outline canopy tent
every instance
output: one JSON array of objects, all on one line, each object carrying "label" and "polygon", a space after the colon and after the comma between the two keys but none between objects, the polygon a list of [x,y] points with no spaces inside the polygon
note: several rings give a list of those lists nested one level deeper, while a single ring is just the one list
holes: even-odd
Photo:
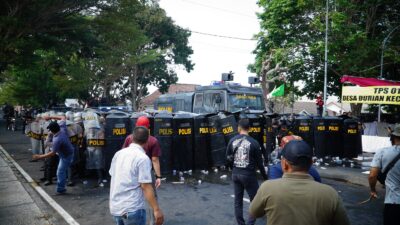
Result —
[{"label": "canopy tent", "polygon": [[400,81],[392,81],[373,78],[356,77],[352,76],[344,75],[341,79],[341,83],[351,83],[362,87],[375,86],[400,86]]}]

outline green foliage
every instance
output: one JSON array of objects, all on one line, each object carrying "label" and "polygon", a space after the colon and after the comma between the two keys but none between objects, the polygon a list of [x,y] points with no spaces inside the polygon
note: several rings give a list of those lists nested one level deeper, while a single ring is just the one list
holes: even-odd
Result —
[{"label": "green foliage", "polygon": [[[167,90],[170,84],[176,83],[177,79],[176,73],[170,69],[172,65],[181,65],[188,71],[193,70],[193,65],[189,58],[193,51],[188,45],[189,32],[175,25],[171,18],[167,17],[165,11],[158,6],[155,2],[149,1],[122,0],[117,4],[110,7],[102,12],[102,14],[95,19],[96,29],[101,40],[101,45],[97,51],[99,56],[96,64],[100,73],[105,78],[100,81],[104,83],[104,87],[102,95],[111,98],[129,98],[134,101],[136,107],[138,107],[141,99],[147,92],[147,85],[152,84],[158,86],[161,91]],[[108,96],[110,89],[118,90],[116,95],[112,96]]]},{"label": "green foliage", "polygon": [[189,56],[194,52],[188,44],[190,32],[175,25],[174,23],[159,6],[156,0],[110,0],[106,1],[90,0],[75,1],[71,0],[46,0],[36,1],[20,0],[16,1],[6,0],[0,3],[0,101],[12,101],[16,104],[42,106],[63,102],[65,98],[77,98],[84,100],[99,97],[105,97],[111,100],[121,100],[127,97],[133,99],[138,106],[140,100],[147,91],[146,86],[152,84],[159,86],[161,90],[166,90],[169,85],[177,81],[176,73],[170,68],[175,65],[182,65],[188,72],[194,68]]},{"label": "green foliage", "polygon": [[[266,57],[272,53],[275,59],[275,63],[281,62],[291,70],[287,73],[289,82],[302,81],[306,84],[301,91],[302,95],[313,97],[323,89],[324,55],[325,15],[325,1],[291,0],[259,0],[259,6],[264,10],[259,15],[261,30],[257,36],[259,41],[257,47],[254,51],[256,58],[254,64],[249,66],[249,69],[256,73],[260,72],[261,66]],[[394,28],[400,24],[400,2],[396,0],[360,1],[337,0],[330,2],[329,16],[328,93],[340,96],[341,88],[340,79],[341,75],[348,75],[368,77],[378,77],[380,60],[381,44],[388,33]],[[400,28],[390,39],[386,48],[384,61],[385,79],[400,80],[399,63],[400,58],[399,47],[395,43],[400,43]]]},{"label": "green foliage", "polygon": [[55,85],[51,78],[51,73],[46,69],[42,67],[36,66],[23,68],[13,67],[6,72],[6,78],[9,82],[4,83],[1,87],[0,94],[1,97],[0,102],[10,102],[14,104],[30,105],[36,107],[49,105],[53,101],[55,101],[56,91]]}]

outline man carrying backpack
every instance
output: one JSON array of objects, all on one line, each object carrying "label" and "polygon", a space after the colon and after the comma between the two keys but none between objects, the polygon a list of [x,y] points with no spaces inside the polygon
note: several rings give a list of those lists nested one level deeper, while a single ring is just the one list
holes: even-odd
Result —
[{"label": "man carrying backpack", "polygon": [[393,146],[389,147],[383,148],[377,151],[371,163],[371,168],[369,178],[368,177],[371,193],[371,198],[377,198],[376,185],[377,181],[378,181],[385,185],[386,189],[384,212],[384,225],[393,225],[398,224],[398,216],[400,213],[400,144],[400,124],[397,124],[391,134],[391,138]]}]

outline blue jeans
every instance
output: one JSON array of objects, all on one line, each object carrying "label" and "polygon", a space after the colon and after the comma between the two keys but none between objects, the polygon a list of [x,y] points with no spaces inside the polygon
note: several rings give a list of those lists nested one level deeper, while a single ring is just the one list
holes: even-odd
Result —
[{"label": "blue jeans", "polygon": [[62,193],[66,191],[65,185],[66,187],[67,172],[73,160],[73,154],[69,155],[71,156],[65,157],[60,156],[59,158],[59,162],[57,170],[57,186],[56,191],[60,193]]},{"label": "blue jeans", "polygon": [[127,213],[123,216],[114,216],[114,219],[116,223],[116,225],[145,225],[146,223],[146,211],[145,209],[141,209],[136,211]]}]

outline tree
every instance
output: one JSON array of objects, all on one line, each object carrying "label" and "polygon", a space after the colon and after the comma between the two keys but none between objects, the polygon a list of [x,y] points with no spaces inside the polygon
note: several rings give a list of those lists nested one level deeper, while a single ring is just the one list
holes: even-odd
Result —
[{"label": "tree", "polygon": [[[84,100],[100,97],[106,97],[110,102],[130,98],[134,104],[134,110],[138,108],[141,99],[147,92],[147,85],[152,84],[157,86],[163,91],[167,90],[169,85],[178,81],[173,66],[183,66],[188,72],[194,67],[189,57],[193,52],[188,43],[190,32],[175,25],[171,18],[167,17],[164,10],[160,8],[156,0],[109,0],[105,1],[91,0],[76,1],[72,0],[49,0],[33,1],[21,0],[11,1],[7,0],[0,2],[0,99],[10,98],[17,104],[41,105],[51,100],[55,103],[63,102],[65,97],[72,97]],[[35,86],[41,79],[46,79],[46,85],[40,87],[41,93],[34,94],[34,89],[23,86],[31,84]],[[31,93],[30,97],[26,99],[22,96],[20,91]],[[42,93],[51,93],[51,97],[43,98]]]},{"label": "tree", "polygon": [[[147,92],[147,85],[152,84],[157,86],[162,90],[166,90],[170,84],[177,82],[177,75],[171,67],[173,65],[183,65],[188,72],[194,67],[189,58],[193,51],[188,45],[188,38],[191,33],[175,25],[171,18],[167,17],[164,10],[161,9],[155,1],[119,0],[118,3],[103,12],[96,20],[98,31],[103,46],[98,50],[99,54],[99,58],[96,64],[102,77],[103,85],[103,94],[108,97],[112,89],[118,94],[113,96],[122,98],[127,97],[132,100],[134,110],[138,109],[141,99]],[[112,32],[108,32],[112,28]]]},{"label": "tree", "polygon": [[102,1],[90,0],[82,0],[78,1],[70,0],[43,0],[39,1],[19,0],[5,0],[0,2],[0,73],[7,69],[8,65],[23,64],[30,61],[36,49],[57,50],[61,55],[70,46],[74,46],[83,42],[84,30],[86,24],[84,12],[88,13],[92,7],[99,6]]},{"label": "tree", "polygon": [[[154,60],[157,56],[156,52],[150,52],[146,53],[140,51],[144,46],[149,43],[148,38],[139,27],[134,15],[140,12],[141,8],[141,3],[134,0],[121,0],[103,11],[99,16],[95,18],[95,29],[100,42],[99,46],[96,50],[97,56],[94,62],[95,68],[95,72],[99,78],[98,81],[102,89],[101,95],[109,100],[125,93],[125,87],[133,81],[132,77],[136,77],[138,65],[149,60]],[[111,93],[115,90],[119,93]]]},{"label": "tree", "polygon": [[35,50],[34,56],[30,62],[24,65],[15,65],[11,66],[3,73],[5,82],[0,85],[0,102],[10,102],[21,105],[39,107],[48,107],[64,101],[67,98],[71,98],[86,99],[88,96],[87,91],[91,84],[90,73],[88,73],[87,65],[84,60],[78,58],[76,55],[69,58],[63,58],[54,51]]},{"label": "tree", "polygon": [[269,100],[267,96],[268,96],[271,84],[275,84],[275,81],[282,80],[284,80],[284,77],[278,75],[284,72],[287,72],[287,67],[280,67],[281,63],[277,63],[274,68],[271,68],[273,58],[271,53],[265,60],[262,64],[262,65],[260,73],[260,81],[263,92],[265,106],[271,105],[269,104]]},{"label": "tree", "polygon": [[71,1],[52,0],[32,1],[22,0],[10,1],[6,0],[0,3],[0,97],[5,100],[10,99],[16,104],[36,106],[46,106],[64,101],[64,97],[76,97],[83,98],[87,97],[87,86],[91,74],[87,74],[89,65],[88,59],[93,57],[93,47],[96,43],[95,38],[88,28],[90,22],[88,15],[92,6],[102,6],[93,0]]},{"label": "tree", "polygon": [[[262,67],[262,63],[272,52],[274,59],[274,66],[279,62],[288,67],[287,76],[288,81],[302,81],[306,84],[300,93],[312,98],[323,89],[325,16],[325,1],[260,0],[259,4],[263,11],[259,15],[261,30],[258,36],[259,41],[255,50],[256,58],[255,62],[252,66],[253,70],[259,74]],[[371,1],[338,0],[330,2],[329,25],[328,84],[328,94],[340,96],[341,88],[340,79],[341,75],[348,75],[368,77],[375,77],[379,75],[380,46],[385,36],[400,22],[400,2],[393,0]],[[385,52],[385,69],[388,73],[384,78],[391,79],[400,79],[399,64],[400,58],[399,47],[394,44],[400,42],[400,35],[393,35],[392,39]],[[361,108],[352,106],[356,115]]]}]

